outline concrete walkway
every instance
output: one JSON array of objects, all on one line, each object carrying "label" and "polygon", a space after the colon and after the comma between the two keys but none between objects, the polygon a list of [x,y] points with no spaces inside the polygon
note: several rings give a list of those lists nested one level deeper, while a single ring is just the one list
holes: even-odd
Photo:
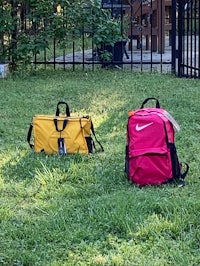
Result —
[{"label": "concrete walkway", "polygon": [[[133,41],[133,51],[128,51],[128,47],[126,47],[127,52],[129,59],[125,54],[123,60],[124,64],[123,65],[123,69],[130,69],[130,68],[134,70],[149,70],[165,72],[171,72],[171,47],[166,43],[170,43],[166,40],[165,54],[160,54],[157,52],[152,52],[148,50],[145,50],[145,46],[143,49],[137,49],[136,44],[137,43]],[[81,51],[73,53],[68,54],[64,56],[60,56],[55,59],[55,63],[65,63],[65,67],[71,67],[73,62],[76,64],[82,64],[90,66],[99,63],[93,56],[92,51],[92,49],[88,50],[85,50],[84,53]],[[50,62],[54,62],[54,59],[51,59]]]}]

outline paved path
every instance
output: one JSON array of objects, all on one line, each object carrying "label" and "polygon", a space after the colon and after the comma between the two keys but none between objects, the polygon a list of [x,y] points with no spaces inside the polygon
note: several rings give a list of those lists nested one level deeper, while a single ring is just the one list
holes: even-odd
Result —
[{"label": "paved path", "polygon": [[[169,72],[171,71],[171,47],[166,45],[165,52],[164,54],[160,54],[156,52],[151,53],[151,51],[142,49],[137,49],[135,44],[135,46],[133,46],[133,51],[127,51],[129,59],[124,54],[123,62],[126,63],[122,65],[124,69],[128,68],[132,68],[134,70],[149,70],[151,69],[156,71]],[[84,64],[92,65],[93,62],[98,64],[98,61],[94,59],[93,60],[92,49],[88,50],[85,50],[84,53],[81,51],[73,53],[68,54],[64,57],[62,56],[57,57],[54,62],[66,62],[66,66],[72,67],[70,63],[74,62],[80,64],[84,62]],[[148,62],[151,62],[152,60],[153,64],[148,64]],[[49,61],[53,62],[54,60],[52,59]]]}]

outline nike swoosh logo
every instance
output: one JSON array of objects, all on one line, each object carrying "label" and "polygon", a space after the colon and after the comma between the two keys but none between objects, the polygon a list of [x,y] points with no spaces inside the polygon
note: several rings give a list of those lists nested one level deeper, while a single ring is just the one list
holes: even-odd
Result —
[{"label": "nike swoosh logo", "polygon": [[146,124],[142,126],[139,126],[137,123],[136,127],[136,131],[140,131],[153,124],[153,122]]}]

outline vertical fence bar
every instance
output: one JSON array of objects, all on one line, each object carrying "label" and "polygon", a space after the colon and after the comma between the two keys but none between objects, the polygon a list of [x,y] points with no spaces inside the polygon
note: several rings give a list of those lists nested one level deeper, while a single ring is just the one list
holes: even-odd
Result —
[{"label": "vertical fence bar", "polygon": [[[184,17],[184,22],[186,21],[185,25],[186,29],[184,32],[186,33],[186,43],[185,48],[186,46],[186,51],[184,49],[184,52],[186,52],[186,57],[185,55],[185,53],[183,58],[184,69],[186,68],[187,71],[186,72],[188,77],[189,58],[189,31],[190,27],[189,18],[190,18],[189,13],[189,9],[187,8],[187,4],[185,4],[184,7],[183,12],[186,13],[186,17]],[[184,38],[185,40],[185,35],[183,36]],[[185,41],[184,39],[184,43],[185,45]]]},{"label": "vertical fence bar", "polygon": [[165,0],[158,0],[157,5],[158,3],[157,9],[158,9],[157,13],[158,11],[158,53],[160,53],[160,67],[162,73],[162,71],[162,54],[164,53],[165,45],[165,38],[164,34],[165,18]]},{"label": "vertical fence bar", "polygon": [[178,5],[178,76],[180,77],[184,76],[183,75],[182,60],[183,58],[182,53],[183,39],[184,34],[183,30],[184,26],[184,19],[183,6],[183,2],[179,0]]},{"label": "vertical fence bar", "polygon": [[53,66],[55,70],[56,67],[56,40],[54,37],[53,42]]},{"label": "vertical fence bar", "polygon": [[197,45],[196,46],[197,42],[197,31],[196,16],[196,9],[197,11],[196,4],[196,0],[195,0],[194,5],[194,68],[195,68],[194,72],[194,76],[196,76],[196,70],[197,64],[196,60],[197,61],[196,59]]},{"label": "vertical fence bar", "polygon": [[192,77],[193,69],[193,47],[194,49],[193,44],[193,18],[194,20],[193,15],[193,1],[190,5],[189,16],[190,14],[190,28],[189,32],[190,36],[190,58],[189,62],[190,70],[190,77]]},{"label": "vertical fence bar", "polygon": [[197,8],[198,16],[198,54],[199,52],[198,61],[198,76],[200,79],[200,4],[198,0],[198,10]]},{"label": "vertical fence bar", "polygon": [[158,0],[157,3],[158,4],[157,7],[158,11],[157,9],[158,15],[158,51],[161,55],[163,53],[165,48],[164,37],[165,37],[164,34],[163,35],[165,28],[164,30],[165,22],[164,24],[165,14],[165,0]]},{"label": "vertical fence bar", "polygon": [[151,29],[150,27],[151,42],[150,58],[151,63],[150,68],[152,73],[153,65],[153,47],[152,43],[153,37],[153,24],[151,23],[153,23],[152,19],[153,21],[152,15],[153,17],[153,8],[152,1],[154,0],[151,0],[150,6],[151,10],[150,15],[150,25]]},{"label": "vertical fence bar", "polygon": [[140,69],[142,72],[143,68],[143,40],[142,31],[143,27],[142,23],[143,7],[143,1],[141,1],[140,6],[140,18],[139,22],[140,32],[140,41],[141,45],[140,52]]},{"label": "vertical fence bar", "polygon": [[84,71],[85,68],[85,44],[84,31],[84,27],[83,29],[82,38],[81,42],[82,40],[82,63],[83,61],[82,67]]},{"label": "vertical fence bar", "polygon": [[131,53],[131,71],[133,68],[133,38],[132,40],[133,32],[133,18],[134,20],[133,15],[133,0],[131,0],[130,7],[130,15],[129,20],[130,24],[129,35],[131,36],[128,36],[130,39],[129,49]]},{"label": "vertical fence bar", "polygon": [[171,67],[172,73],[176,74],[175,73],[176,69],[176,60],[177,56],[176,49],[176,25],[177,21],[176,16],[176,6],[177,2],[176,0],[172,0],[172,28],[171,35],[172,41],[171,39],[172,43],[172,63]]}]

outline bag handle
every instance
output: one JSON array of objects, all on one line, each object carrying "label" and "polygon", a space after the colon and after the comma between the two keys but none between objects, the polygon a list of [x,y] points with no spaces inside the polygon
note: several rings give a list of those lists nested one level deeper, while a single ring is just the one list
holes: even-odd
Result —
[{"label": "bag handle", "polygon": [[160,104],[157,98],[152,97],[150,98],[146,98],[142,104],[141,107],[141,109],[145,107],[143,106],[150,100],[155,100],[156,102],[156,108],[160,108]]},{"label": "bag handle", "polygon": [[63,124],[61,129],[58,128],[58,121],[55,117],[54,122],[54,123],[56,130],[56,131],[61,132],[64,130],[68,122],[68,120],[66,119],[63,120]]},{"label": "bag handle", "polygon": [[58,102],[56,110],[56,116],[59,116],[60,114],[59,104],[60,105],[65,105],[66,107],[66,116],[68,116],[69,118],[70,114],[69,107],[67,103],[63,101],[59,101],[61,102]]}]

